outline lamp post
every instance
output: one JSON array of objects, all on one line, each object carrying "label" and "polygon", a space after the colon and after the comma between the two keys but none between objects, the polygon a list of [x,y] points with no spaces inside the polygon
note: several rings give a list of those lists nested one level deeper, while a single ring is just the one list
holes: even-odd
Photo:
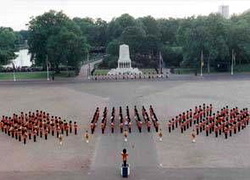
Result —
[{"label": "lamp post", "polygon": [[89,53],[87,55],[88,68],[87,73],[87,78],[90,79],[90,66]]},{"label": "lamp post", "polygon": [[14,62],[12,62],[13,70],[13,81],[16,81],[16,77],[15,70],[16,69],[15,66]]},{"label": "lamp post", "polygon": [[233,71],[235,70],[233,68],[235,67],[233,67],[235,62],[235,53],[233,48],[232,51],[232,56],[231,69],[231,75],[235,74],[234,73]]},{"label": "lamp post", "polygon": [[49,75],[49,67],[48,54],[46,58],[47,72],[47,80],[49,81],[50,80]]},{"label": "lamp post", "polygon": [[203,74],[203,71],[202,71],[204,64],[203,49],[201,52],[201,68],[200,72],[201,71],[200,75],[202,78]]}]

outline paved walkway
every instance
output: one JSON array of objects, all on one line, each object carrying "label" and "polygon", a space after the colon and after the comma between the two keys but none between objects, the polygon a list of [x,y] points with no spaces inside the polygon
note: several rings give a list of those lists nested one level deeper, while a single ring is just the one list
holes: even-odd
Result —
[{"label": "paved walkway", "polygon": [[110,134],[99,136],[97,147],[94,155],[94,159],[89,174],[91,174],[91,179],[98,179],[102,178],[104,174],[108,171],[110,179],[117,179],[117,177],[120,177],[120,168],[122,161],[120,154],[123,148],[127,148],[129,155],[128,162],[131,168],[131,175],[137,174],[141,174],[141,170],[145,168],[153,170],[158,166],[157,150],[156,150],[154,142],[152,133],[142,132],[144,133],[133,133],[128,135],[128,140],[126,143],[122,135],[114,134]]},{"label": "paved walkway", "polygon": [[77,79],[87,79],[91,72],[94,68],[94,65],[102,62],[103,60],[104,59],[99,59],[99,60],[89,63],[83,65],[80,70],[79,75],[78,74]]}]

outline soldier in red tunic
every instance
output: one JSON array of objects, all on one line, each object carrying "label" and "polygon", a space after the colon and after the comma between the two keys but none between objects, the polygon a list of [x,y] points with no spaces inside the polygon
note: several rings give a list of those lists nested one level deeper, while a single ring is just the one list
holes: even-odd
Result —
[{"label": "soldier in red tunic", "polygon": [[28,137],[27,132],[24,132],[23,134],[23,138],[24,142],[23,140],[24,144],[26,144],[27,138]]},{"label": "soldier in red tunic", "polygon": [[170,120],[169,119],[168,126],[169,133],[171,133],[171,128],[172,124]]},{"label": "soldier in red tunic", "polygon": [[47,127],[44,131],[45,139],[46,140],[47,140],[48,134],[48,129]]},{"label": "soldier in red tunic", "polygon": [[33,141],[36,142],[37,131],[38,130],[34,129],[33,134]]},{"label": "soldier in red tunic", "polygon": [[64,127],[66,134],[67,137],[69,132],[69,127],[67,121],[65,124],[64,122]]},{"label": "soldier in red tunic", "polygon": [[69,130],[71,134],[72,132],[72,121],[69,121]]},{"label": "soldier in red tunic", "polygon": [[75,121],[74,124],[74,129],[75,135],[77,135],[78,129],[77,123]]},{"label": "soldier in red tunic", "polygon": [[199,135],[199,124],[196,124],[195,129],[196,127],[196,135]]},{"label": "soldier in red tunic", "polygon": [[123,152],[121,153],[123,162],[123,166],[127,166],[127,164],[128,154],[126,149],[123,149]]},{"label": "soldier in red tunic", "polygon": [[57,138],[59,138],[59,136],[61,129],[59,123],[56,128]]},{"label": "soldier in red tunic", "polygon": [[225,139],[229,138],[228,137],[228,129],[229,128],[225,127],[224,128]]}]

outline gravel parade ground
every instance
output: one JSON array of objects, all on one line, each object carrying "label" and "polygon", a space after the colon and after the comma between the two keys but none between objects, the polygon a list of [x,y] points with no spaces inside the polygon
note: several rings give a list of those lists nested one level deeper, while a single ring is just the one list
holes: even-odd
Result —
[{"label": "gravel parade ground", "polygon": [[[15,140],[0,131],[0,179],[30,179],[40,180],[51,179],[55,180],[68,179],[122,179],[120,173],[121,157],[120,153],[125,146],[128,150],[129,156],[128,162],[131,167],[131,174],[128,179],[146,180],[157,179],[200,179],[250,179],[250,127],[225,140],[223,135],[216,139],[213,135],[206,137],[204,133],[197,136],[196,143],[191,143],[191,128],[182,135],[178,129],[169,134],[166,125],[167,121],[181,113],[204,103],[213,105],[214,109],[218,110],[227,105],[231,108],[237,106],[241,109],[246,107],[250,109],[250,78],[247,74],[245,78],[234,78],[228,77],[206,78],[177,79],[158,81],[141,81],[137,80],[133,81],[86,82],[82,81],[78,83],[36,83],[30,82],[15,84],[7,83],[0,85],[0,115],[10,116],[14,113],[42,110],[61,117],[63,119],[75,121],[79,124],[79,134],[64,137],[63,145],[59,146],[59,141],[54,137],[49,136],[47,141],[38,137],[38,142],[28,141],[26,145]],[[158,134],[153,130],[149,134],[144,126],[140,134],[134,124],[132,128],[132,133],[128,135],[128,142],[124,142],[124,138],[116,124],[115,133],[111,135],[109,122],[106,129],[105,134],[101,134],[100,125],[97,129],[97,132],[90,136],[90,144],[85,143],[83,135],[89,124],[97,106],[100,106],[100,117],[105,106],[108,106],[108,122],[110,118],[111,108],[116,106],[116,122],[118,122],[118,107],[122,105],[125,115],[125,109],[128,104],[132,118],[134,105],[136,105],[140,113],[143,105],[148,109],[151,104],[159,120],[163,135],[163,142],[159,141]]]}]

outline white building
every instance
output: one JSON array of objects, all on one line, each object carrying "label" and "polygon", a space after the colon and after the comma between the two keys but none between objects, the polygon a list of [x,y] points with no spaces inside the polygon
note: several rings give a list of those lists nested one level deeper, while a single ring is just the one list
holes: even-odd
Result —
[{"label": "white building", "polygon": [[229,6],[227,5],[223,5],[219,6],[219,14],[220,14],[225,18],[229,18]]}]

